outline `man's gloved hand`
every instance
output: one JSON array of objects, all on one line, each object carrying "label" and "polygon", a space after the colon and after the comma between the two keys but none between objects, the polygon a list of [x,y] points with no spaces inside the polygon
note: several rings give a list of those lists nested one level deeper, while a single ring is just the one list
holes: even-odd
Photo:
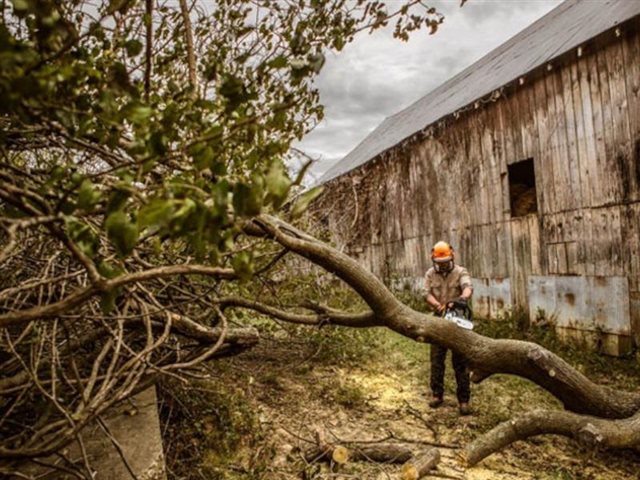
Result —
[{"label": "man's gloved hand", "polygon": [[468,300],[466,297],[460,296],[455,301],[455,302],[461,304],[466,305],[468,304]]},{"label": "man's gloved hand", "polygon": [[453,308],[457,306],[462,307],[466,307],[468,304],[468,299],[464,297],[460,296],[455,299],[447,304],[449,308]]}]

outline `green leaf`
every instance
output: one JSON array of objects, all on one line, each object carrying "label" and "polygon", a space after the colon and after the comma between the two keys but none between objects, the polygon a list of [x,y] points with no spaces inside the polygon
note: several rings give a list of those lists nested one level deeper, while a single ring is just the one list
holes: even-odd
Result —
[{"label": "green leaf", "polygon": [[249,99],[249,95],[242,79],[235,76],[229,75],[224,79],[219,88],[219,94],[227,99],[227,111],[233,111],[241,104]]},{"label": "green leaf", "polygon": [[139,232],[137,224],[131,221],[129,215],[122,211],[117,211],[110,214],[105,221],[105,226],[108,237],[114,246],[118,254],[122,257],[126,257],[134,249],[139,237]]},{"label": "green leaf", "polygon": [[124,271],[122,267],[118,265],[114,265],[103,259],[98,265],[98,271],[104,278],[112,279],[124,273]]},{"label": "green leaf", "polygon": [[125,206],[127,201],[131,195],[130,191],[124,188],[116,188],[111,194],[107,203],[107,214],[115,211],[120,210]]},{"label": "green leaf", "polygon": [[103,293],[100,298],[100,307],[104,316],[109,314],[115,309],[117,299],[121,292],[121,288],[114,288]]},{"label": "green leaf", "polygon": [[320,52],[313,54],[308,57],[308,63],[310,67],[314,73],[319,73],[323,66],[325,62],[325,55]]},{"label": "green leaf", "polygon": [[304,69],[307,65],[307,62],[303,59],[297,58],[299,59],[292,59],[289,63],[292,69],[295,70],[300,70]]},{"label": "green leaf", "polygon": [[203,142],[201,142],[196,144],[188,150],[194,160],[194,163],[199,171],[207,168],[211,169],[214,165],[214,160],[215,156],[213,148]]},{"label": "green leaf", "polygon": [[307,172],[313,163],[313,161],[312,160],[308,160],[302,167],[297,174],[293,184],[297,186],[301,184]]},{"label": "green leaf", "polygon": [[14,10],[17,12],[23,12],[29,10],[30,6],[30,2],[26,0],[12,0]]},{"label": "green leaf", "polygon": [[180,219],[186,219],[197,207],[196,202],[189,198],[186,198],[180,202],[181,204],[180,206],[173,216],[173,220]]},{"label": "green leaf", "polygon": [[258,188],[252,188],[248,184],[240,183],[234,187],[233,198],[233,206],[236,213],[240,216],[251,216],[259,214],[261,212],[262,204],[262,190]]},{"label": "green leaf", "polygon": [[253,273],[253,264],[252,259],[250,253],[246,251],[243,251],[233,256],[231,263],[235,273],[242,279],[245,280],[249,279]]},{"label": "green leaf", "polygon": [[89,257],[95,256],[99,244],[98,239],[89,225],[77,218],[72,216],[65,216],[65,225],[70,239],[76,244],[80,251]]},{"label": "green leaf", "polygon": [[266,187],[271,201],[276,208],[279,208],[285,200],[291,186],[291,181],[286,172],[284,165],[281,160],[278,159],[273,162],[265,178]]},{"label": "green leaf", "polygon": [[134,57],[138,55],[142,52],[143,48],[143,43],[136,39],[129,39],[125,44],[125,48],[128,56],[130,57]]},{"label": "green leaf", "polygon": [[169,225],[174,213],[175,200],[159,199],[155,199],[150,202],[140,210],[138,219],[140,226],[147,227],[158,227],[163,228]]},{"label": "green leaf", "polygon": [[283,68],[287,66],[288,62],[286,57],[282,55],[279,55],[273,59],[268,62],[268,66],[274,68],[278,69]]},{"label": "green leaf", "polygon": [[148,121],[154,111],[150,107],[140,104],[133,104],[128,107],[125,115],[128,120],[132,123],[137,125],[141,125]]},{"label": "green leaf", "polygon": [[101,193],[96,189],[94,184],[88,179],[85,179],[80,186],[78,193],[77,206],[78,208],[87,212],[90,212],[95,205],[100,201],[101,197]]},{"label": "green leaf", "polygon": [[109,5],[107,11],[108,14],[112,14],[118,11],[121,13],[125,13],[128,9],[136,1],[130,0],[110,0]]},{"label": "green leaf", "polygon": [[319,186],[311,189],[305,192],[298,197],[295,202],[292,208],[291,213],[291,217],[295,219],[301,216],[308,207],[310,203],[322,193],[323,187]]}]

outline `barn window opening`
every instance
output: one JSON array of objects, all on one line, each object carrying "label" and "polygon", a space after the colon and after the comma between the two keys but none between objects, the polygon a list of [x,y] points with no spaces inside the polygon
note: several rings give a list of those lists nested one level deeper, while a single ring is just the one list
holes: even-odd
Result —
[{"label": "barn window opening", "polygon": [[537,202],[535,172],[533,158],[529,158],[507,166],[508,168],[509,190],[511,214],[512,217],[518,217],[538,212]]}]

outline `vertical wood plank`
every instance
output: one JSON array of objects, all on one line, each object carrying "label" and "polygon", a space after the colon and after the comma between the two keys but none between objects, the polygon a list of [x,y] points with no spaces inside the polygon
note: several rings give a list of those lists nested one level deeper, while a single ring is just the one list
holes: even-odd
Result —
[{"label": "vertical wood plank", "polygon": [[590,114],[586,115],[584,111],[588,107],[584,105],[583,98],[581,94],[581,84],[583,72],[579,67],[580,59],[572,63],[570,68],[571,90],[574,118],[574,128],[572,132],[575,136],[573,140],[575,141],[576,167],[579,173],[580,179],[581,202],[580,206],[587,207],[591,205],[591,200],[590,175],[589,168],[590,164],[589,159],[587,126],[585,124],[585,118],[588,118],[590,123]]},{"label": "vertical wood plank", "polygon": [[629,159],[629,169],[631,177],[629,200],[634,201],[640,200],[640,63],[637,58],[640,58],[640,21],[636,20],[634,27],[631,31],[624,39],[622,46],[623,64],[626,86],[626,94],[627,106],[626,111],[628,116],[629,128],[631,157]]},{"label": "vertical wood plank", "polygon": [[619,276],[624,275],[624,268],[622,263],[623,259],[622,236],[621,238],[622,229],[621,206],[616,205],[609,208],[609,212],[606,216],[607,222],[606,249],[608,253],[609,272],[608,275]]},{"label": "vertical wood plank", "polygon": [[556,78],[556,84],[561,90],[562,94],[563,110],[565,115],[564,128],[567,167],[570,193],[567,206],[571,209],[575,209],[582,206],[582,182],[578,154],[577,126],[576,117],[574,110],[573,95],[573,82],[571,76],[571,66],[564,66],[561,72]]},{"label": "vertical wood plank", "polygon": [[556,197],[554,189],[554,171],[551,153],[552,142],[551,141],[552,133],[550,130],[550,120],[547,105],[547,97],[544,78],[535,82],[533,90],[534,98],[536,124],[536,128],[538,133],[538,158],[534,159],[535,169],[540,178],[539,201],[539,205],[542,214],[547,214],[555,211],[556,205]]},{"label": "vertical wood plank", "polygon": [[568,208],[568,200],[570,193],[567,188],[569,184],[568,178],[566,152],[566,137],[565,132],[566,128],[561,96],[562,92],[556,92],[557,88],[555,82],[556,74],[554,70],[545,75],[545,79],[546,99],[549,118],[546,135],[548,138],[548,163],[553,170],[553,174],[550,178],[550,183],[546,188],[553,188],[555,195],[555,203],[552,208],[554,212],[565,210]]},{"label": "vertical wood plank", "polygon": [[589,89],[591,100],[593,128],[593,132],[595,140],[596,151],[594,175],[590,178],[597,179],[597,187],[593,187],[592,206],[598,206],[611,202],[611,191],[609,179],[605,177],[606,165],[605,134],[604,116],[599,79],[599,75],[596,52],[591,52],[587,57],[587,62],[589,69],[588,77],[589,81]]},{"label": "vertical wood plank", "polygon": [[598,62],[602,87],[607,87],[607,92],[603,92],[603,99],[606,103],[605,113],[606,127],[606,136],[607,168],[611,178],[611,189],[613,201],[617,202],[628,201],[631,190],[631,177],[629,169],[631,157],[630,139],[628,118],[626,110],[627,106],[627,99],[626,86],[622,61],[623,54],[621,42],[614,42],[598,53]]},{"label": "vertical wood plank", "polygon": [[531,269],[531,273],[535,275],[542,275],[543,273],[542,250],[540,228],[540,221],[538,216],[532,215],[527,216],[528,221],[529,241],[530,247]]}]

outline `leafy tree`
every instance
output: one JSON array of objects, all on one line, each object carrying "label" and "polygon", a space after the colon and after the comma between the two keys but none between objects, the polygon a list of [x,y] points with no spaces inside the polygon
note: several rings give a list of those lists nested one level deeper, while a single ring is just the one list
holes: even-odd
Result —
[{"label": "leafy tree", "polygon": [[215,2],[136,0],[87,1],[3,0],[0,33],[0,221],[1,232],[0,283],[0,457],[11,471],[14,459],[44,457],[76,438],[80,429],[111,406],[165,375],[189,375],[206,359],[247,349],[259,339],[254,328],[232,328],[215,298],[238,282],[246,285],[283,256],[262,240],[247,240],[243,225],[262,213],[285,211],[299,217],[318,190],[291,198],[305,171],[292,179],[285,168],[290,146],[323,117],[313,80],[323,66],[326,51],[343,49],[358,33],[369,32],[393,23],[395,36],[402,39],[423,26],[434,32],[443,17],[415,0],[406,2],[289,0],[222,0]]}]

